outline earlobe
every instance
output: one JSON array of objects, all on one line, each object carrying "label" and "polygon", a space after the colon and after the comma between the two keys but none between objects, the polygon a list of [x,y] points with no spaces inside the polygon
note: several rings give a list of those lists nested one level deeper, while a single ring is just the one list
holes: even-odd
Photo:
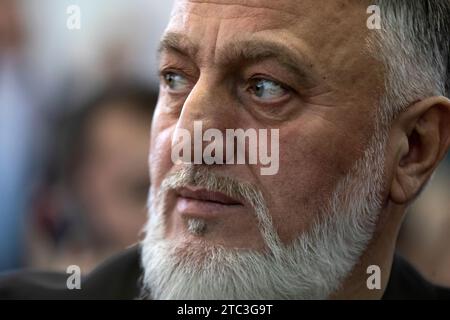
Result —
[{"label": "earlobe", "polygon": [[429,179],[449,148],[450,136],[450,100],[444,97],[433,97],[418,102],[412,105],[400,116],[393,126],[394,131],[398,133],[398,138],[392,142],[396,145],[394,148],[397,156],[394,160],[395,164],[394,172],[390,192],[390,197],[393,202],[399,204],[406,204],[411,201],[418,195]]}]

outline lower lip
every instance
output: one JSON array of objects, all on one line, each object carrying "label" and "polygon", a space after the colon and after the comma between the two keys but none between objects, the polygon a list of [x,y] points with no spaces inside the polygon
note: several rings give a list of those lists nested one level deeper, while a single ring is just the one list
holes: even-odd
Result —
[{"label": "lower lip", "polygon": [[190,198],[178,197],[176,204],[176,210],[182,215],[188,217],[207,218],[211,218],[217,216],[223,215],[234,214],[242,212],[244,206],[240,204],[224,204],[216,202],[206,201],[199,200]]}]

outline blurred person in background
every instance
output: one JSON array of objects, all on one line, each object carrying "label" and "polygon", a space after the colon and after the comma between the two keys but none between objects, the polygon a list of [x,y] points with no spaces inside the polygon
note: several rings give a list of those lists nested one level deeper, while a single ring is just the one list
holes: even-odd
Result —
[{"label": "blurred person in background", "polygon": [[58,144],[54,161],[51,165],[46,185],[42,188],[35,203],[35,214],[29,224],[30,227],[28,265],[44,269],[65,270],[69,264],[79,265],[83,273],[87,272],[103,258],[136,242],[146,218],[146,198],[149,185],[147,163],[150,124],[157,97],[157,93],[142,85],[129,84],[112,86],[91,100],[74,115],[70,115],[63,121],[57,133]]},{"label": "blurred person in background", "polygon": [[[26,233],[30,228],[28,216],[36,211],[36,203],[30,206],[40,185],[38,198],[42,197],[45,172],[46,164],[52,157],[52,148],[64,130],[57,128],[58,119],[78,112],[83,101],[97,92],[120,81],[124,83],[138,79],[144,83],[156,83],[153,68],[155,57],[148,52],[153,52],[164,24],[164,17],[168,13],[171,1],[155,0],[150,4],[144,0],[133,0],[124,4],[120,1],[101,1],[95,2],[84,0],[76,1],[82,12],[82,28],[78,30],[69,30],[66,25],[68,1],[51,0],[41,1],[0,0],[0,272],[22,267],[32,261],[42,266],[52,263],[26,256],[24,248]],[[152,34],[141,34],[135,30],[152,29]],[[124,18],[127,27],[111,29],[111,25],[124,25]],[[142,5],[148,5],[153,10],[142,10]]]},{"label": "blurred person in background", "polygon": [[44,129],[43,123],[44,117],[39,111],[42,103],[36,94],[35,83],[30,64],[25,55],[28,38],[24,26],[24,17],[20,14],[19,2],[14,0],[0,0],[0,271],[15,268],[21,266],[23,257],[22,244],[25,214],[28,210],[29,198],[38,175],[42,152],[42,137]]}]

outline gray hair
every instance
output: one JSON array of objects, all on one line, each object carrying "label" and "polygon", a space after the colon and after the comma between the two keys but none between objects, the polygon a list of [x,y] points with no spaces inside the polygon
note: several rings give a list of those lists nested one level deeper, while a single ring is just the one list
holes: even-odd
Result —
[{"label": "gray hair", "polygon": [[449,67],[450,45],[450,0],[375,0],[374,3],[380,7],[381,30],[377,31],[375,37],[370,38],[370,45],[377,58],[381,60],[386,69],[387,76],[385,80],[386,93],[381,104],[383,108],[381,116],[384,124],[390,123],[394,117],[407,108],[412,102],[420,100],[430,96],[450,96],[450,80]]}]

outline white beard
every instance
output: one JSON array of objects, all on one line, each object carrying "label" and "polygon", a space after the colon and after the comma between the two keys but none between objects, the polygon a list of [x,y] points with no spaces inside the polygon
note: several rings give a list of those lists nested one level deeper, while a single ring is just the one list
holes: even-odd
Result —
[{"label": "white beard", "polygon": [[228,249],[203,243],[188,243],[172,242],[164,239],[165,223],[165,210],[162,196],[152,197],[149,222],[146,227],[146,236],[142,244],[143,288],[143,297],[155,299],[325,299],[338,290],[343,281],[359,260],[372,237],[381,207],[381,198],[384,158],[385,134],[379,133],[372,141],[361,159],[357,161],[352,169],[338,184],[325,209],[316,214],[324,219],[317,221],[291,244],[287,246],[282,245],[273,227],[267,209],[263,206],[258,214],[262,234],[269,249],[267,253],[246,250]]}]

